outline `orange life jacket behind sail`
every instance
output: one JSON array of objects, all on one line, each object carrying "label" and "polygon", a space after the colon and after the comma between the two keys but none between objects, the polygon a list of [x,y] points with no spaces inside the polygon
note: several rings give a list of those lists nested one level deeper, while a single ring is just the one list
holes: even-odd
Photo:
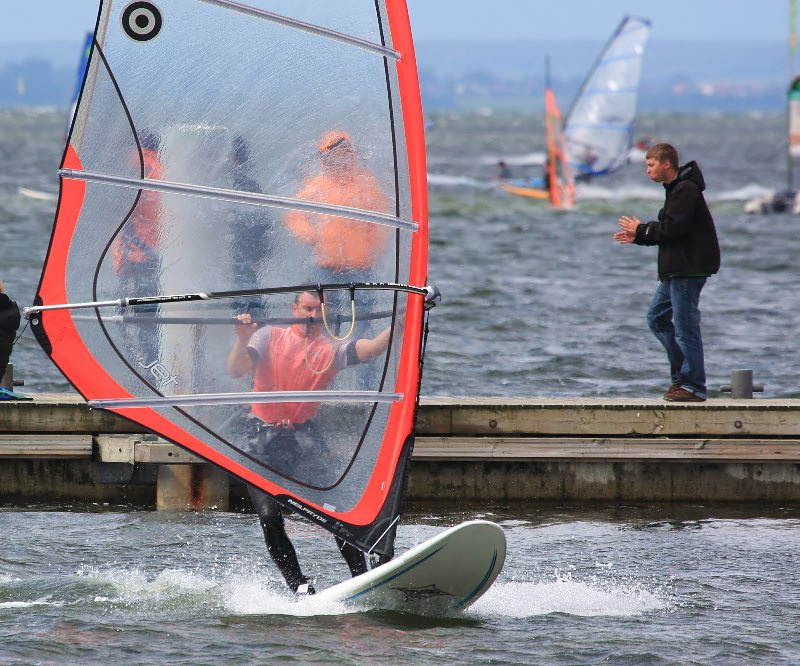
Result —
[{"label": "orange life jacket behind sail", "polygon": [[[136,205],[114,241],[113,256],[113,267],[116,274],[124,273],[153,258],[153,250],[158,242],[161,199],[159,193],[146,190],[142,190]],[[161,179],[161,166],[157,151],[150,149],[142,149],[144,177],[148,179],[157,180]]]}]

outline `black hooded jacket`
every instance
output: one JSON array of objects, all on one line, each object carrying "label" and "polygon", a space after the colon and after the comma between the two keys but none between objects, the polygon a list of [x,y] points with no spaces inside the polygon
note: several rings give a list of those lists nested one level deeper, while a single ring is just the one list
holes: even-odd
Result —
[{"label": "black hooded jacket", "polygon": [[0,293],[0,340],[4,340],[8,342],[13,342],[16,332],[20,325],[21,321],[21,317],[19,309],[16,303],[9,298],[6,293]]},{"label": "black hooded jacket", "polygon": [[679,169],[676,178],[665,187],[666,195],[664,206],[658,214],[658,220],[640,224],[637,228],[634,243],[641,245],[658,245],[658,279],[674,277],[707,276],[717,273],[720,266],[720,250],[713,220],[703,195],[705,184],[701,171],[695,162],[691,161]]}]

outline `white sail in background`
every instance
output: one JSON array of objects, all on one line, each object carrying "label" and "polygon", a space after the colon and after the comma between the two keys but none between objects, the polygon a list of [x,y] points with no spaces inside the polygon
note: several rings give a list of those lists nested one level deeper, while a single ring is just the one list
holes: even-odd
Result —
[{"label": "white sail in background", "polygon": [[636,113],[639,84],[645,47],[650,33],[650,22],[642,18],[625,17],[603,50],[583,84],[565,119],[564,130],[570,162],[578,179],[613,172],[625,164],[631,146],[633,126]]}]

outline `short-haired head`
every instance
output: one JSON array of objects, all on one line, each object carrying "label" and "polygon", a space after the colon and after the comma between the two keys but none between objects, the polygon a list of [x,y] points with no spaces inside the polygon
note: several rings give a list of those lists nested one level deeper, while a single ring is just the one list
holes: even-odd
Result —
[{"label": "short-haired head", "polygon": [[319,145],[319,150],[321,154],[327,153],[339,148],[344,148],[352,150],[352,140],[349,134],[341,130],[334,130],[326,133],[321,139]]},{"label": "short-haired head", "polygon": [[661,163],[668,162],[673,169],[677,170],[679,166],[679,156],[677,151],[671,144],[665,143],[657,143],[648,149],[646,153],[646,159],[654,159]]}]

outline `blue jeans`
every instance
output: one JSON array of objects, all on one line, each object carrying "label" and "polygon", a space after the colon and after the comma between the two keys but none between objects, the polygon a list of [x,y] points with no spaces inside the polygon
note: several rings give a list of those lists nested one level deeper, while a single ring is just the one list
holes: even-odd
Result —
[{"label": "blue jeans", "polygon": [[647,314],[647,321],[649,328],[666,350],[669,363],[672,383],[680,386],[703,398],[707,397],[704,357],[701,330],[701,314],[699,308],[700,293],[706,281],[706,277],[675,277],[661,281],[655,293]]}]

